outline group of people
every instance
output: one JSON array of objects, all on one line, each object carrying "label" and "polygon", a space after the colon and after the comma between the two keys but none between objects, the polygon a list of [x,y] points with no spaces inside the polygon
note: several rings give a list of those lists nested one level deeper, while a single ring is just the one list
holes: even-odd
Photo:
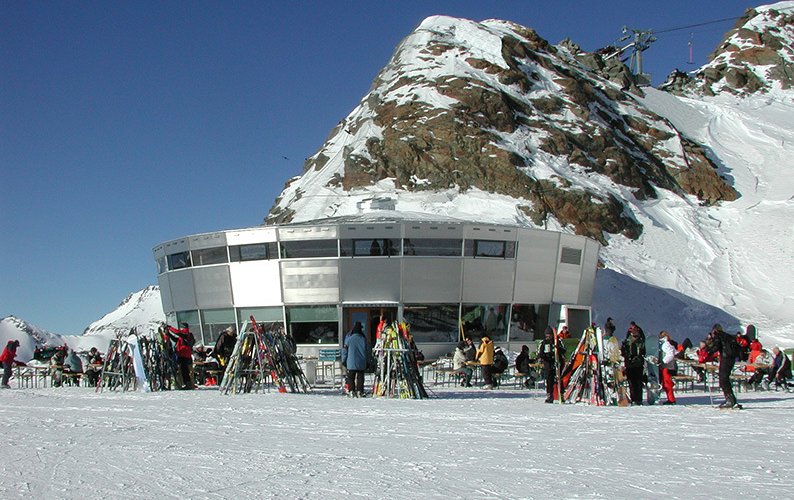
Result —
[{"label": "group of people", "polygon": [[187,323],[181,323],[179,329],[166,325],[164,329],[170,340],[174,341],[174,350],[181,383],[180,390],[192,390],[198,385],[216,384],[220,382],[213,374],[225,371],[237,341],[237,335],[235,327],[228,327],[221,332],[212,348],[207,348],[202,344],[195,345],[195,338]]}]

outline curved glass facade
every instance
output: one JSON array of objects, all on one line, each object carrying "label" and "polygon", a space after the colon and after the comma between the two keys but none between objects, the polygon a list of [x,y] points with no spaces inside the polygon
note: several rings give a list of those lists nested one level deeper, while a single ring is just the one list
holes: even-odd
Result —
[{"label": "curved glass facade", "polygon": [[561,304],[587,309],[592,300],[599,246],[594,240],[574,235],[513,226],[488,225],[456,221],[387,220],[362,216],[275,226],[267,226],[190,236],[160,244],[154,250],[165,315],[189,322],[205,344],[211,344],[225,327],[239,324],[253,314],[258,321],[282,321],[304,351],[318,345],[338,344],[354,320],[364,323],[370,336],[381,316],[408,321],[425,352],[447,352],[463,335],[479,338],[487,334],[499,343],[522,342],[538,338],[549,321],[556,323]]}]

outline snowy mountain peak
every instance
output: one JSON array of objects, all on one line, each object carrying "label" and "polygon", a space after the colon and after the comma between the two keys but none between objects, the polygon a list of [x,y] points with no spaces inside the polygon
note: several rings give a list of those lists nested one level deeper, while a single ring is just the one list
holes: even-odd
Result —
[{"label": "snowy mountain peak", "polygon": [[585,54],[573,45],[553,46],[532,30],[511,22],[495,20],[479,22],[436,15],[423,21],[416,30],[402,41],[361,102],[332,132],[324,145],[307,162],[303,176],[288,183],[267,218],[268,223],[308,220],[356,213],[358,202],[386,193],[395,198],[397,211],[428,212],[470,220],[483,220],[483,200],[489,200],[488,221],[557,228],[593,237],[607,245],[610,233],[636,238],[643,232],[628,205],[638,201],[657,198],[659,188],[684,196],[693,195],[706,205],[736,198],[737,194],[718,174],[708,155],[659,116],[644,107],[628,92],[634,84],[611,70],[615,63],[604,60],[599,54]]},{"label": "snowy mountain peak", "polygon": [[710,57],[710,62],[697,70],[691,78],[680,71],[674,72],[660,88],[683,95],[702,95],[713,96],[724,92],[741,96],[756,93],[790,91],[794,85],[794,1],[784,1],[747,10]]},{"label": "snowy mountain peak", "polygon": [[163,312],[159,287],[155,286],[150,286],[129,295],[120,303],[118,307],[98,320],[90,324],[83,333],[84,337],[97,335],[106,337],[110,340],[120,334],[127,334],[133,327],[145,334],[150,329],[156,328],[159,323],[166,320]]},{"label": "snowy mountain peak", "polygon": [[[570,39],[553,46],[530,29],[505,20],[474,21],[437,16],[426,19],[401,42],[356,108],[333,130],[318,152],[307,160],[303,175],[290,180],[267,216],[266,223],[296,222],[356,214],[366,200],[389,197],[396,212],[434,214],[465,220],[542,227],[592,236],[606,245],[599,256],[607,269],[599,273],[594,311],[596,321],[603,322],[607,315],[623,321],[642,320],[649,331],[664,329],[699,340],[715,321],[733,329],[753,322],[766,340],[793,345],[794,311],[789,292],[794,273],[788,241],[792,241],[794,132],[791,101],[748,92],[741,100],[708,94],[728,89],[730,68],[743,67],[783,96],[790,95],[785,78],[773,85],[774,74],[790,75],[790,1],[754,9],[726,39],[708,68],[726,64],[711,91],[691,92],[695,100],[652,89],[639,90],[627,68],[617,59],[583,51]],[[777,59],[767,66],[749,63],[752,54],[768,54],[746,29],[759,34],[755,39],[772,43]]]}]

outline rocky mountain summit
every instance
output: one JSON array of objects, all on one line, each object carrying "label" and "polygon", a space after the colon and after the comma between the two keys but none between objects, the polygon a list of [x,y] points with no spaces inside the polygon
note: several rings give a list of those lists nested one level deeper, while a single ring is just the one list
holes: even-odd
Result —
[{"label": "rocky mountain summit", "polygon": [[788,1],[747,10],[710,56],[710,61],[691,76],[676,69],[660,88],[671,93],[688,96],[700,95],[711,96],[724,92],[740,96],[777,89],[788,90],[794,85],[794,47],[790,44],[794,37],[794,2]]},{"label": "rocky mountain summit", "polygon": [[[482,192],[503,195],[514,200],[514,210],[508,211],[511,222],[544,227],[550,218],[561,226],[607,243],[609,233],[636,238],[643,232],[626,201],[655,199],[659,188],[695,197],[704,205],[737,198],[738,194],[720,174],[706,151],[635,99],[640,92],[624,64],[585,52],[568,40],[556,46],[541,38],[534,30],[509,22],[493,20],[479,22],[436,16],[427,19],[400,44],[359,105],[336,127],[320,150],[306,162],[304,174],[288,184],[265,220],[269,224],[355,213],[355,202],[372,194],[374,187],[399,195],[407,193],[450,191],[450,195]],[[602,180],[595,189],[593,178]]]}]

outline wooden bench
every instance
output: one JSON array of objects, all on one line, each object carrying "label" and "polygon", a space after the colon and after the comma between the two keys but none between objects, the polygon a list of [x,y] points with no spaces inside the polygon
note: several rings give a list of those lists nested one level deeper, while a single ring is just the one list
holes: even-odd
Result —
[{"label": "wooden bench", "polygon": [[691,375],[675,375],[671,377],[672,380],[677,391],[678,390],[686,391],[688,390],[693,391],[696,378]]}]

